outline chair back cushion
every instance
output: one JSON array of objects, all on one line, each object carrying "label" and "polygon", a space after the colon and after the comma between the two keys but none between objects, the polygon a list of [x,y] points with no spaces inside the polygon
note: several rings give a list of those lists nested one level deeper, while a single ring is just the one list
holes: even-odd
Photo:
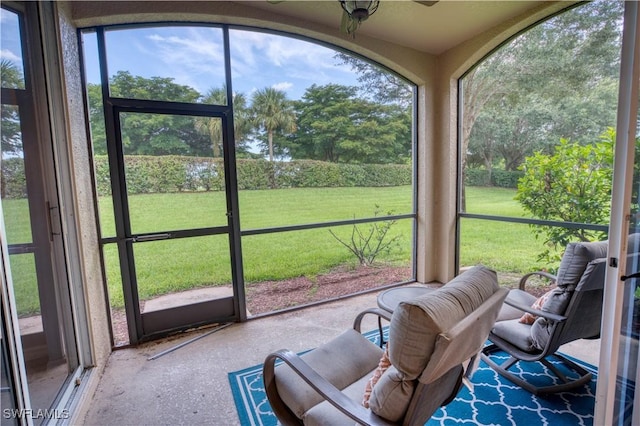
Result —
[{"label": "chair back cushion", "polygon": [[369,402],[372,412],[391,421],[401,420],[411,399],[416,382],[430,362],[439,337],[453,328],[463,319],[479,307],[499,289],[496,272],[481,266],[476,266],[464,272],[439,289],[407,302],[402,302],[393,313],[389,333],[389,356],[393,366],[381,378],[373,389]]},{"label": "chair back cushion", "polygon": [[600,241],[598,242],[574,242],[568,244],[563,255],[558,271],[557,278],[557,283],[558,287],[567,289],[572,292],[578,283],[588,263],[595,259],[605,257],[607,252],[608,241]]},{"label": "chair back cushion", "polygon": [[[542,307],[543,311],[561,315],[564,315],[576,287],[583,277],[589,263],[596,259],[605,258],[607,253],[608,241],[601,241],[599,242],[576,242],[568,244],[562,258],[557,277],[557,287],[551,291],[550,295],[544,303]],[[531,328],[531,340],[533,348],[539,350],[543,350],[549,341],[554,323],[540,317],[533,324]]]}]

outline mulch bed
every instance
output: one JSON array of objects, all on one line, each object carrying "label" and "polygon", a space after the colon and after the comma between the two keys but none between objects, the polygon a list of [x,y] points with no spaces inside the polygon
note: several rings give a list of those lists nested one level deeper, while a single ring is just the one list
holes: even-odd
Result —
[{"label": "mulch bed", "polygon": [[[312,277],[302,276],[286,280],[261,282],[247,284],[246,295],[247,308],[251,316],[270,312],[374,289],[390,284],[406,281],[411,277],[411,267],[360,266],[356,268],[338,268],[328,273]],[[115,346],[127,345],[129,341],[124,310],[113,310],[112,318]],[[544,294],[551,287],[547,281],[533,280],[527,287],[527,291],[537,296]],[[512,288],[517,286],[520,275],[516,274],[502,274],[498,275],[501,284]]]}]

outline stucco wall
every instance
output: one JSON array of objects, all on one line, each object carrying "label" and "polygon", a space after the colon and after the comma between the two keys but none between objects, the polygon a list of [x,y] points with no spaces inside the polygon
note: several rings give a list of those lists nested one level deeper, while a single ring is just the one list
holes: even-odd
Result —
[{"label": "stucco wall", "polygon": [[73,283],[83,288],[91,345],[91,357],[94,366],[103,367],[111,351],[111,344],[108,307],[104,289],[99,253],[98,235],[90,164],[91,160],[87,138],[84,110],[82,83],[80,73],[78,44],[76,29],[71,20],[67,5],[58,2],[57,17],[62,70],[66,128],[67,140],[57,142],[66,144],[65,149],[59,151],[67,153],[66,161],[70,168],[71,190],[74,200],[65,200],[65,214],[74,216],[78,249],[77,258],[70,259],[71,268],[78,268],[82,283]]}]

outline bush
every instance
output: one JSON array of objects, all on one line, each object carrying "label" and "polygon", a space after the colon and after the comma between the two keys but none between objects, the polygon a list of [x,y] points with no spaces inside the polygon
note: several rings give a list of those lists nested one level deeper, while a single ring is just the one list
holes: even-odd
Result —
[{"label": "bush", "polygon": [[1,177],[2,199],[11,199],[26,198],[27,194],[26,179],[24,171],[24,162],[22,158],[10,158],[2,160],[1,169]]},{"label": "bush", "polygon": [[508,171],[500,169],[492,169],[490,174],[487,169],[474,169],[468,168],[465,172],[465,184],[468,186],[478,186],[487,187],[491,186],[507,188],[517,188],[519,179],[525,174],[521,171]]},{"label": "bush", "polygon": [[[410,165],[344,164],[307,160],[300,160],[288,162],[272,162],[261,159],[238,159],[236,164],[239,190],[256,190],[282,188],[337,187],[370,187],[410,185],[412,181],[412,169]],[[217,191],[224,190],[224,164],[222,159],[173,156],[125,156],[125,164],[127,176],[127,186],[129,194],[150,193],[165,193],[189,191]],[[97,191],[100,196],[111,195],[110,178],[108,160],[106,156],[94,156]]]},{"label": "bush", "polygon": [[524,176],[524,172],[520,171],[509,171],[497,169],[493,169],[491,182],[493,186],[507,188],[517,188],[519,179]]}]

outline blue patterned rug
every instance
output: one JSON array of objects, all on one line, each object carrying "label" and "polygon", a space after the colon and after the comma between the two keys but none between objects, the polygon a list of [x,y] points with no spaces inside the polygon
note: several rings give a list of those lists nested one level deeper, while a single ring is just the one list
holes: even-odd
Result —
[{"label": "blue patterned rug", "polygon": [[[464,386],[452,403],[438,410],[426,424],[430,426],[439,425],[555,425],[577,425],[588,426],[592,425],[595,399],[596,369],[590,365],[571,359],[585,366],[594,376],[591,382],[571,392],[565,392],[548,396],[544,398],[534,396],[500,376],[482,361],[472,378],[473,392]],[[257,365],[228,375],[239,418],[242,425],[262,425],[267,426],[279,424],[271,411],[264,389],[262,378],[262,365]],[[529,381],[540,384],[550,384],[553,378],[540,363],[522,363],[527,369],[518,372]],[[375,330],[364,334],[377,344],[379,333]],[[498,362],[506,358],[506,354],[497,353],[491,357]]]}]

